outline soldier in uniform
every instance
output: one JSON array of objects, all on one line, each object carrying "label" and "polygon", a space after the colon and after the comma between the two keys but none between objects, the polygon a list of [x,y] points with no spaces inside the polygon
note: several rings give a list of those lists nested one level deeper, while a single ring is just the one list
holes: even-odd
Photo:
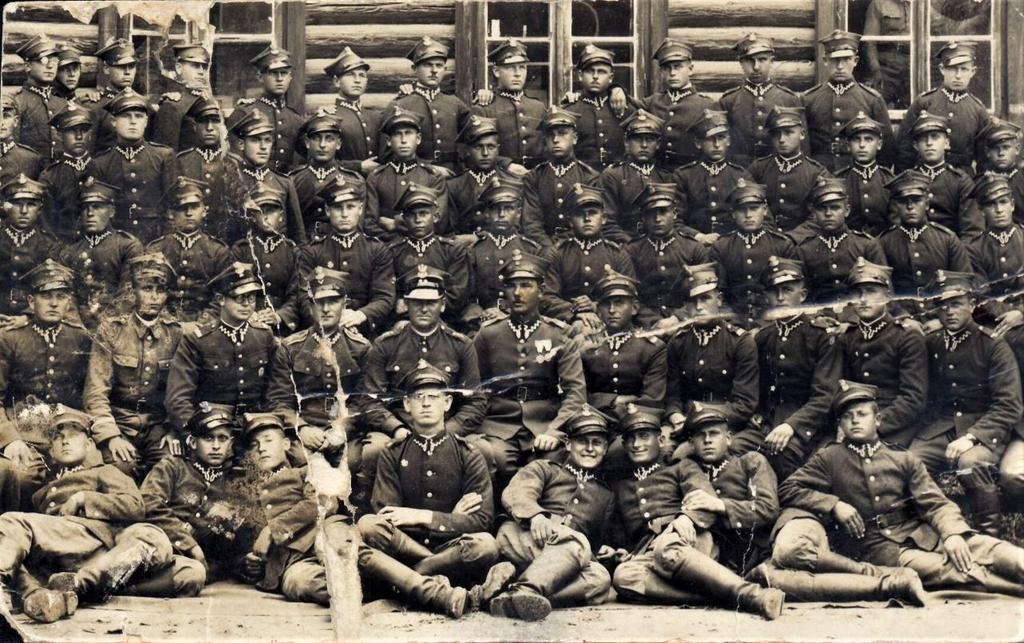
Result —
[{"label": "soldier in uniform", "polygon": [[[879,440],[877,413],[871,386],[847,382],[846,390],[837,394],[839,425],[845,439],[842,444],[833,444],[815,454],[804,467],[780,486],[779,495],[783,504],[816,514],[834,516],[844,533],[843,541],[852,553],[875,564],[899,565],[916,571],[924,587],[936,589],[954,587],[1005,593],[1019,597],[1024,589],[1024,571],[1021,567],[1024,550],[1005,541],[974,532],[964,519],[958,507],[944,495],[913,451],[898,450]],[[878,482],[869,483],[869,472]]]},{"label": "soldier in uniform", "polygon": [[167,146],[146,140],[144,136],[150,115],[151,107],[146,98],[127,88],[107,105],[107,111],[113,116],[117,142],[109,149],[100,153],[86,170],[86,174],[120,189],[114,219],[114,227],[131,233],[145,243],[151,242],[163,232],[164,216],[159,207],[161,199],[173,180],[174,151]]},{"label": "soldier in uniform", "polygon": [[985,153],[985,170],[1005,176],[1011,185],[1013,200],[1015,205],[1014,216],[1015,222],[1024,223],[1024,172],[1021,168],[1020,163],[1022,134],[1021,129],[1012,123],[993,117],[989,125],[983,133],[986,142]]},{"label": "soldier in uniform", "polygon": [[[278,340],[270,328],[251,319],[261,287],[250,264],[235,262],[211,281],[207,286],[215,292],[215,303],[219,308],[219,316],[216,320],[198,325],[183,335],[169,367],[164,405],[170,427],[179,441],[192,417],[205,401],[213,409],[230,412],[236,420],[236,431],[241,429],[241,414],[262,407],[267,380],[265,375]],[[245,447],[240,439],[235,441],[236,455]]]},{"label": "soldier in uniform", "polygon": [[196,100],[209,96],[209,74],[211,63],[211,53],[201,44],[193,41],[173,45],[176,78],[171,81],[172,90],[161,94],[158,110],[151,128],[153,141],[173,148],[175,152],[191,149],[197,145],[194,120],[188,113]]},{"label": "soldier in uniform", "polygon": [[[446,73],[445,69],[449,56],[449,47],[425,35],[405,57],[411,61],[415,82],[410,93],[402,93],[385,108],[382,119],[385,123],[381,129],[385,136],[390,136],[386,123],[398,107],[419,117],[422,135],[416,146],[416,156],[443,169],[447,179],[458,166],[456,143],[458,135],[470,113],[469,109],[458,97],[443,92],[440,86]],[[389,152],[382,139],[377,148],[383,151],[384,160],[391,160],[392,148]]]},{"label": "soldier in uniform", "polygon": [[728,206],[731,210],[736,229],[719,238],[711,247],[710,260],[718,265],[723,283],[721,288],[726,304],[744,318],[742,324],[752,324],[757,315],[757,309],[763,305],[763,297],[766,290],[762,282],[762,277],[768,270],[770,257],[795,258],[797,254],[795,245],[789,237],[765,225],[765,219],[768,214],[766,186],[740,179],[727,197]]},{"label": "soldier in uniform", "polygon": [[907,170],[885,184],[896,223],[878,237],[888,263],[893,269],[893,286],[897,296],[915,296],[933,280],[937,270],[972,271],[967,249],[953,231],[940,224],[929,222],[927,212],[930,180],[927,176],[913,170]]},{"label": "soldier in uniform", "polygon": [[800,261],[771,256],[761,279],[771,306],[766,315],[768,321],[754,337],[758,353],[760,380],[760,402],[755,425],[740,431],[732,438],[731,450],[738,455],[758,450],[766,456],[779,479],[784,479],[803,464],[821,442],[833,437],[826,428],[834,383],[841,373],[841,356],[834,337],[808,314],[801,314],[800,308],[807,296],[802,265]]},{"label": "soldier in uniform", "polygon": [[[633,475],[614,483],[616,508],[631,551],[630,558],[616,566],[612,582],[620,598],[631,602],[682,604],[693,602],[703,603],[705,597],[740,610],[756,613],[771,621],[782,615],[784,595],[779,589],[764,589],[743,579],[716,559],[717,533],[713,532],[720,524],[730,531],[744,527],[748,530],[773,521],[778,509],[774,479],[769,466],[759,454],[751,454],[734,460],[727,457],[728,434],[725,415],[704,410],[688,418],[687,427],[694,440],[702,445],[700,466],[688,458],[664,467],[660,460],[660,424],[657,416],[637,410],[621,420]],[[747,483],[748,472],[758,490],[758,500],[752,503],[724,497],[716,498],[715,490],[728,480],[741,477]],[[719,462],[703,462],[713,451]],[[699,497],[701,508],[693,499]]]},{"label": "soldier in uniform", "polygon": [[[46,485],[33,496],[34,512],[7,512],[0,516],[0,536],[5,544],[0,560],[0,578],[6,586],[15,586],[22,598],[24,612],[34,621],[48,623],[73,615],[80,601],[104,602],[112,594],[124,593],[128,580],[134,576],[138,578],[172,563],[172,550],[167,537],[158,527],[142,521],[145,513],[142,496],[133,481],[115,468],[89,459],[92,442],[89,435],[89,417],[80,411],[62,407],[52,416],[52,424],[47,431],[47,446],[54,463],[53,473],[47,476]],[[197,588],[189,588],[193,594],[199,592]],[[39,577],[49,579],[43,584]]]},{"label": "soldier in uniform", "polygon": [[165,308],[169,289],[174,279],[174,270],[161,253],[149,253],[135,257],[130,263],[133,303],[131,312],[103,321],[96,332],[83,391],[84,409],[94,418],[92,436],[106,461],[139,480],[163,457],[181,454],[180,441],[165,428],[166,417],[163,404],[170,363],[182,335],[181,325]]},{"label": "soldier in uniform", "polygon": [[658,151],[663,135],[663,120],[640,108],[621,122],[625,135],[625,159],[609,164],[601,173],[599,184],[604,196],[606,217],[605,229],[602,233],[603,238],[625,245],[643,234],[641,210],[638,204],[638,197],[649,183],[668,183],[673,181],[672,174],[656,165]]},{"label": "soldier in uniform", "polygon": [[4,316],[22,314],[26,306],[24,279],[29,271],[57,253],[59,241],[43,229],[39,219],[46,189],[45,185],[20,174],[0,187],[4,210],[4,220],[0,227],[0,321]]},{"label": "soldier in uniform", "polygon": [[[1024,284],[1024,227],[1013,220],[1014,206],[1012,199],[1012,189],[1008,181],[1002,176],[986,173],[976,181],[972,196],[980,206],[986,222],[986,232],[967,238],[966,245],[973,271],[985,281],[987,294],[997,297],[1006,296],[1013,302],[1018,301],[1021,289]],[[1007,306],[995,301],[985,304],[988,313],[1002,313]],[[971,268],[963,272],[972,272]]]},{"label": "soldier in uniform", "polygon": [[210,234],[219,239],[225,239],[232,234],[237,234],[236,228],[242,225],[237,221],[238,213],[237,190],[233,189],[227,167],[227,147],[225,143],[226,132],[222,113],[218,102],[211,98],[201,97],[194,102],[186,115],[196,124],[196,146],[178,153],[173,163],[173,177],[187,177],[203,184],[203,191],[208,210],[205,226]]},{"label": "soldier in uniform", "polygon": [[711,246],[724,234],[734,229],[732,218],[728,216],[729,209],[726,200],[740,180],[752,181],[749,171],[725,159],[731,144],[728,118],[725,112],[705,110],[690,128],[695,146],[699,152],[697,159],[678,168],[672,177],[679,190],[680,211],[685,213],[683,223],[697,231],[696,239]]},{"label": "soldier in uniform", "polygon": [[568,94],[560,101],[563,107],[571,107],[577,115],[576,129],[578,137],[576,152],[579,159],[599,172],[624,154],[624,128],[621,121],[632,112],[632,108],[616,109],[610,102],[614,76],[614,53],[588,43],[579,54],[576,64],[577,79],[584,91],[580,94]]},{"label": "soldier in uniform", "polygon": [[75,273],[75,291],[80,319],[89,330],[95,330],[102,317],[111,313],[115,298],[128,284],[130,260],[143,252],[143,245],[129,233],[111,227],[118,189],[98,181],[93,177],[87,177],[81,184],[78,196],[80,215],[78,229],[80,233],[77,241],[62,247],[59,253],[59,261]]},{"label": "soldier in uniform", "polygon": [[338,119],[341,133],[341,146],[339,152],[339,157],[346,168],[366,175],[380,164],[377,159],[378,132],[380,128],[380,115],[377,111],[364,109],[360,102],[361,97],[367,90],[367,77],[370,66],[349,48],[345,47],[338,57],[331,61],[324,70],[331,79],[338,92],[333,110],[328,111]]},{"label": "soldier in uniform", "polygon": [[352,181],[339,174],[322,188],[319,196],[323,200],[330,227],[322,237],[316,237],[311,244],[303,248],[300,260],[300,274],[307,275],[318,265],[348,273],[347,290],[348,303],[342,315],[341,325],[346,328],[361,329],[365,336],[374,337],[382,332],[395,304],[395,285],[394,264],[385,244],[363,233],[360,228],[364,213],[365,183]]},{"label": "soldier in uniform", "polygon": [[950,134],[949,121],[943,117],[923,111],[906,134],[913,139],[913,146],[917,153],[917,164],[912,167],[930,178],[928,217],[930,221],[941,224],[952,230],[962,238],[984,231],[984,222],[975,202],[970,197],[973,181],[968,173],[946,162],[945,157],[950,145]]},{"label": "soldier in uniform", "polygon": [[479,446],[497,466],[499,490],[531,455],[542,456],[559,448],[564,435],[564,425],[581,410],[586,401],[586,389],[578,341],[571,337],[568,324],[539,315],[544,275],[543,264],[535,257],[514,253],[511,261],[503,266],[504,299],[509,309],[509,316],[486,321],[474,339],[482,382],[490,382],[491,393],[480,431],[484,437]]},{"label": "soldier in uniform", "polygon": [[849,199],[844,181],[834,178],[822,178],[814,186],[809,196],[809,205],[818,234],[807,238],[797,245],[798,256],[805,265],[806,284],[813,302],[829,302],[846,293],[846,278],[859,258],[864,258],[874,263],[886,265],[886,258],[877,240],[866,233],[851,229],[845,224],[849,211]]},{"label": "soldier in uniform", "polygon": [[726,321],[722,314],[723,297],[718,288],[718,278],[715,263],[686,266],[687,280],[684,287],[687,297],[683,312],[689,325],[678,330],[668,341],[668,375],[666,395],[665,418],[672,426],[672,442],[679,442],[683,428],[684,412],[693,402],[723,404],[730,428],[735,431],[745,428],[759,405],[759,377],[757,348],[753,337],[742,329]]},{"label": "soldier in uniform", "polygon": [[835,177],[845,179],[850,200],[851,210],[846,223],[852,228],[877,237],[892,224],[888,190],[884,189],[895,176],[888,168],[878,163],[878,154],[881,150],[883,125],[860,111],[856,116],[844,125],[842,132],[847,141],[852,163],[835,171]]},{"label": "soldier in uniform", "polygon": [[269,165],[274,143],[274,125],[261,110],[252,110],[228,123],[228,133],[235,136],[237,154],[228,154],[225,165],[226,184],[236,209],[222,240],[232,244],[245,235],[249,227],[244,214],[237,211],[237,204],[244,202],[245,195],[252,193],[259,185],[285,194],[285,220],[284,235],[299,244],[305,243],[307,238],[301,208],[294,184],[289,177],[276,171]]},{"label": "soldier in uniform", "polygon": [[77,238],[79,185],[92,161],[90,139],[92,116],[87,109],[69,102],[68,107],[54,117],[51,123],[61,136],[63,151],[61,157],[45,168],[38,179],[48,187],[44,208],[44,226],[64,243],[71,243]]},{"label": "soldier in uniform", "polygon": [[[24,278],[31,292],[28,296],[28,314],[0,331],[0,393],[3,406],[0,412],[0,448],[7,463],[0,473],[3,477],[13,475],[22,493],[22,505],[28,506],[27,500],[42,485],[45,472],[49,470],[50,458],[45,454],[48,440],[34,423],[20,420],[18,416],[23,406],[35,404],[53,405],[58,403],[80,407],[91,338],[85,328],[66,319],[73,305],[72,293],[73,276],[70,270],[50,259],[40,260]],[[2,507],[9,511],[17,507]]]},{"label": "soldier in uniform", "polygon": [[[256,535],[254,522],[243,515],[243,501],[236,492],[240,477],[232,468],[233,418],[226,412],[212,411],[197,413],[188,428],[186,457],[163,458],[144,479],[140,488],[145,503],[147,520],[161,529],[169,538],[174,551],[174,564],[145,582],[146,595],[162,595],[168,597],[196,595],[206,583],[236,577]],[[184,581],[189,582],[190,588],[182,587]]]},{"label": "soldier in uniform", "polygon": [[389,438],[398,442],[408,437],[412,429],[409,411],[390,393],[399,388],[404,378],[413,371],[422,360],[443,371],[460,394],[445,423],[448,432],[463,437],[476,433],[487,407],[487,402],[480,388],[480,376],[477,353],[472,340],[441,321],[445,292],[445,277],[441,271],[424,266],[402,279],[403,298],[408,308],[408,323],[384,333],[374,341],[363,362],[365,371],[363,389],[370,397],[365,410],[364,423],[368,430],[368,442],[377,448],[364,450],[362,469],[365,480],[373,480],[376,459],[380,452],[380,444]]},{"label": "soldier in uniform", "polygon": [[434,165],[418,156],[418,148],[423,137],[423,118],[418,114],[397,105],[390,109],[381,126],[382,138],[386,140],[389,153],[387,162],[371,171],[367,177],[366,202],[366,213],[363,219],[363,230],[369,235],[388,242],[394,239],[401,233],[396,215],[400,212],[398,203],[411,185],[416,184],[436,190],[444,198],[437,201],[439,221],[447,219],[448,196],[445,182],[447,173],[442,167]]},{"label": "soldier in uniform", "polygon": [[23,145],[32,149],[47,161],[56,157],[60,151],[59,139],[50,126],[50,120],[67,106],[67,101],[54,93],[54,82],[57,72],[57,45],[46,36],[38,35],[29,39],[14,52],[24,60],[27,72],[25,83],[20,91],[14,97],[19,115],[17,141]]},{"label": "soldier in uniform", "polygon": [[480,198],[482,193],[487,190],[493,180],[507,181],[514,178],[508,171],[499,165],[500,129],[497,120],[473,114],[469,117],[459,136],[459,142],[467,149],[463,159],[464,172],[446,181],[449,199],[447,220],[442,221],[438,233],[455,236],[457,241],[467,245],[476,240],[476,233],[485,225]]},{"label": "soldier in uniform", "polygon": [[768,116],[768,127],[774,151],[773,155],[756,159],[749,169],[754,181],[768,187],[769,224],[791,235],[797,243],[814,233],[813,227],[806,226],[809,216],[807,203],[813,187],[821,177],[830,175],[825,167],[813,158],[804,155],[802,147],[805,136],[804,113],[801,108],[787,108],[775,106]]},{"label": "soldier in uniform", "polygon": [[108,85],[98,89],[99,94],[97,101],[85,103],[93,113],[94,135],[93,146],[97,153],[114,146],[116,142],[116,132],[113,121],[113,117],[107,110],[111,101],[127,89],[132,88],[136,77],[138,59],[133,44],[128,39],[113,39],[95,52],[95,56],[102,62],[102,77],[106,78]]},{"label": "soldier in uniform", "polygon": [[563,206],[566,199],[576,183],[595,184],[598,180],[598,172],[576,157],[575,148],[578,139],[577,126],[577,115],[558,106],[550,107],[540,125],[545,140],[546,160],[531,170],[524,178],[524,201],[522,219],[522,227],[524,234],[546,248],[551,248],[555,234],[564,233],[568,226]]},{"label": "soldier in uniform", "polygon": [[17,176],[23,174],[34,179],[39,177],[40,171],[45,165],[43,160],[39,153],[18,141],[16,136],[20,126],[20,116],[18,103],[11,94],[5,93],[0,98],[2,105],[2,119],[0,119],[0,185]]},{"label": "soldier in uniform", "polygon": [[170,232],[152,241],[147,247],[148,251],[162,253],[172,265],[176,267],[177,274],[174,284],[170,289],[167,310],[181,322],[205,321],[214,312],[211,305],[213,296],[207,284],[227,268],[231,261],[229,248],[224,242],[212,236],[202,229],[207,212],[203,191],[203,185],[184,177],[179,177],[164,196],[163,202],[167,208]]},{"label": "soldier in uniform", "polygon": [[690,129],[702,116],[705,109],[713,108],[714,100],[697,92],[690,81],[694,66],[692,45],[666,37],[654,52],[653,57],[658,65],[662,91],[645,98],[640,102],[642,107],[656,115],[664,121],[664,139],[659,158],[661,168],[671,172],[681,166],[696,160],[697,150]]},{"label": "soldier in uniform", "polygon": [[[744,83],[724,92],[718,102],[719,108],[727,112],[731,131],[730,159],[741,167],[748,167],[754,159],[773,154],[773,149],[767,124],[768,116],[774,107],[802,107],[799,94],[785,86],[776,83],[772,77],[772,69],[776,61],[774,43],[770,37],[757,33],[749,33],[734,45],[744,77]],[[803,152],[809,151],[809,145],[806,139],[803,143]]]},{"label": "soldier in uniform", "polygon": [[488,60],[492,65],[491,74],[497,86],[492,101],[484,103],[479,91],[474,100],[473,112],[481,116],[494,119],[498,127],[499,154],[530,170],[544,160],[542,133],[539,126],[545,115],[547,108],[543,101],[525,92],[529,60],[526,45],[512,38],[499,42],[488,54]]},{"label": "soldier in uniform", "polygon": [[82,71],[81,62],[81,52],[70,45],[65,43],[59,43],[57,47],[57,71],[53,84],[53,91],[55,95],[70,103],[79,100],[76,91],[80,85]]},{"label": "soldier in uniform", "polygon": [[296,154],[296,147],[304,121],[302,116],[287,104],[286,95],[293,79],[292,60],[289,52],[271,45],[249,60],[249,64],[257,69],[257,79],[262,85],[262,94],[254,98],[242,98],[237,101],[235,109],[231,116],[232,120],[254,110],[262,111],[274,127],[272,131],[272,147],[270,160],[268,164],[274,171],[286,175],[299,164],[299,158]]},{"label": "soldier in uniform", "polygon": [[296,152],[305,156],[307,162],[291,172],[288,177],[293,181],[309,239],[325,232],[329,224],[323,209],[323,202],[316,196],[320,189],[337,174],[353,181],[362,181],[363,177],[358,172],[346,168],[344,162],[338,159],[337,155],[341,141],[341,126],[338,120],[323,110],[320,110],[302,124],[297,135]]},{"label": "soldier in uniform", "polygon": [[613,492],[596,473],[604,458],[610,436],[607,422],[603,416],[584,407],[583,411],[571,419],[566,427],[565,440],[567,456],[564,465],[542,459],[529,463],[515,475],[500,497],[508,518],[498,527],[497,540],[502,556],[512,561],[518,574],[511,588],[490,600],[491,615],[530,621],[542,620],[556,607],[602,604],[610,598],[610,574],[593,556],[601,548],[607,524],[615,511]]},{"label": "soldier in uniform", "polygon": [[[496,565],[499,555],[497,542],[490,532],[494,515],[494,499],[491,479],[483,456],[457,433],[446,428],[445,414],[454,400],[449,389],[453,381],[448,373],[421,359],[399,383],[412,432],[406,439],[392,442],[380,456],[373,488],[371,511],[360,518],[356,526],[364,543],[407,565],[420,574],[444,576],[455,586],[472,587],[470,607],[476,608],[499,592],[515,575],[515,568],[507,562]],[[482,581],[488,586],[487,591],[475,584]]]},{"label": "soldier in uniform", "polygon": [[847,142],[842,135],[843,126],[861,112],[882,124],[883,133],[880,160],[883,164],[891,164],[894,150],[892,128],[885,100],[878,91],[855,80],[853,73],[859,61],[858,50],[861,35],[839,30],[835,30],[818,41],[824,48],[822,59],[828,78],[826,82],[815,86],[801,96],[807,119],[811,156],[832,173],[851,163]]},{"label": "soldier in uniform", "polygon": [[991,118],[986,107],[979,98],[970,92],[969,87],[977,69],[976,43],[956,40],[945,42],[935,55],[939,62],[938,69],[942,77],[942,86],[924,93],[911,104],[904,117],[897,135],[899,147],[898,164],[902,167],[911,167],[915,162],[914,137],[910,131],[923,111],[949,119],[949,149],[946,155],[946,162],[970,175],[975,161],[980,167],[983,162],[985,140],[982,133]]},{"label": "soldier in uniform", "polygon": [[[705,263],[710,259],[708,249],[688,233],[680,231],[677,226],[678,207],[676,186],[672,183],[649,183],[645,189],[637,198],[644,232],[642,236],[626,245],[625,252],[632,259],[637,280],[640,309],[636,318],[639,325],[646,328],[671,317],[677,309],[683,306],[686,296],[683,287],[685,276],[684,266]],[[674,317],[667,323],[675,323]]]}]

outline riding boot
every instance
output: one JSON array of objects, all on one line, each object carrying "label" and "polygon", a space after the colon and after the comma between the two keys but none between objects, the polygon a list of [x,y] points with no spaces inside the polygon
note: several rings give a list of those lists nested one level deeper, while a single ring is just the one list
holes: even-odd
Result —
[{"label": "riding boot", "polygon": [[998,485],[993,484],[983,484],[969,490],[973,509],[972,516],[972,524],[979,533],[999,538],[1001,530],[1001,504]]},{"label": "riding boot", "polygon": [[700,591],[705,592],[722,602],[737,606],[744,611],[756,613],[768,620],[774,620],[780,616],[783,608],[785,595],[781,590],[764,588],[754,583],[746,581],[727,568],[708,556],[690,547],[679,547],[664,553],[659,560],[659,564],[671,573],[672,579]]},{"label": "riding boot", "polygon": [[386,554],[368,547],[360,547],[359,564],[360,573],[373,580],[391,585],[402,595],[433,611],[446,614],[453,618],[460,618],[464,612],[469,594],[464,588],[452,588],[447,578],[440,576],[424,576]]},{"label": "riding boot", "polygon": [[831,573],[814,573],[796,570],[780,569],[768,562],[757,566],[747,575],[748,579],[766,587],[773,587],[783,590],[789,600],[800,602],[834,601],[839,602],[872,601],[895,599],[917,606],[925,606],[927,595],[916,572],[908,568],[889,568],[891,572],[879,577],[857,574]]}]

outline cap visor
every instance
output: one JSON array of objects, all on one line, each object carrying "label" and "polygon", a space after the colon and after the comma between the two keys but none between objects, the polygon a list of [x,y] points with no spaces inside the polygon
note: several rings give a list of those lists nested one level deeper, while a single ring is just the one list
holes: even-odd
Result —
[{"label": "cap visor", "polygon": [[515,55],[506,58],[499,62],[494,63],[497,65],[505,65],[521,63],[528,63],[529,59],[525,56],[519,55]]},{"label": "cap visor", "polygon": [[828,57],[834,59],[839,58],[852,57],[858,54],[856,51],[849,49],[843,49],[835,51],[828,54]]},{"label": "cap visor", "polygon": [[692,298],[706,293],[715,290],[718,286],[717,282],[712,282],[714,283],[709,283],[700,285],[689,290],[689,297]]},{"label": "cap visor", "polygon": [[437,301],[443,299],[444,295],[440,292],[434,289],[418,288],[410,291],[404,295],[404,299],[409,299],[427,301]]},{"label": "cap visor", "polygon": [[261,292],[262,288],[260,284],[256,282],[250,282],[235,287],[228,291],[228,295],[235,297],[251,293]]},{"label": "cap visor", "polygon": [[324,288],[313,291],[313,300],[322,300],[334,298],[340,298],[345,296],[345,294],[336,288]]},{"label": "cap visor", "polygon": [[943,63],[944,67],[949,67],[973,61],[975,60],[974,56],[966,54],[961,54],[950,58]]}]

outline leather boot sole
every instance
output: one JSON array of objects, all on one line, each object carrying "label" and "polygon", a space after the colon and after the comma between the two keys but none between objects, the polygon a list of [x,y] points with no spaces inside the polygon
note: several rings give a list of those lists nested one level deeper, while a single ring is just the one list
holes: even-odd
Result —
[{"label": "leather boot sole", "polygon": [[23,612],[34,621],[42,623],[51,623],[74,614],[77,608],[78,601],[77,594],[49,589],[41,588],[28,595],[23,602]]},{"label": "leather boot sole", "polygon": [[456,587],[451,590],[452,593],[446,606],[446,612],[448,616],[454,619],[458,619],[462,617],[465,611],[470,593],[464,588]]},{"label": "leather boot sole", "polygon": [[471,611],[477,611],[506,587],[515,576],[515,566],[509,562],[503,562],[495,565],[490,568],[483,583],[473,586],[469,591],[469,605]]},{"label": "leather boot sole", "polygon": [[512,600],[512,604],[516,613],[516,618],[521,620],[534,622],[542,620],[550,614],[552,609],[550,602],[546,597],[531,591],[519,591],[511,594]]},{"label": "leather boot sole", "polygon": [[929,596],[922,583],[919,576],[914,570],[907,568],[901,568],[892,574],[895,592],[893,598],[905,601],[917,607],[925,607],[929,601]]},{"label": "leather boot sole", "polygon": [[758,607],[758,613],[767,620],[774,620],[780,617],[784,608],[785,594],[782,590],[772,588],[762,589],[762,597]]}]

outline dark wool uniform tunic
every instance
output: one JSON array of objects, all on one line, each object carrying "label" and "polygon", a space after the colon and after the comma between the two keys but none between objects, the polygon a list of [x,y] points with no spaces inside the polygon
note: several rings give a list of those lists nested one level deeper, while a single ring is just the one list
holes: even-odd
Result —
[{"label": "dark wool uniform tunic", "polygon": [[680,219],[685,224],[702,233],[716,233],[723,234],[736,228],[726,199],[741,178],[752,183],[752,176],[746,169],[728,161],[717,164],[713,164],[698,160],[682,166],[675,171],[672,182],[676,183],[679,200]]},{"label": "dark wool uniform tunic", "polygon": [[[89,155],[77,160],[65,154],[43,170],[39,177],[40,182],[46,184],[47,188],[42,220],[46,229],[65,243],[70,243],[76,240],[80,214],[78,199],[79,185],[86,175],[91,161]],[[8,180],[0,175],[0,180]]]},{"label": "dark wool uniform tunic", "polygon": [[439,192],[437,204],[439,221],[445,221],[447,217],[448,197],[445,179],[439,171],[426,162],[417,160],[407,163],[395,162],[383,164],[371,171],[366,180],[366,209],[362,224],[362,228],[367,235],[389,241],[394,239],[398,233],[385,230],[379,223],[380,218],[397,218],[401,213],[396,209],[402,197],[412,184],[428,187]]},{"label": "dark wool uniform tunic", "polygon": [[861,112],[882,124],[882,146],[879,161],[885,164],[891,163],[894,149],[894,139],[888,109],[882,96],[874,89],[855,81],[843,85],[827,82],[815,86],[801,96],[808,125],[808,134],[811,156],[832,173],[851,162],[847,140],[843,132],[843,126]]},{"label": "dark wool uniform tunic", "polygon": [[304,122],[304,117],[288,105],[284,97],[275,97],[265,93],[257,98],[245,98],[237,100],[236,109],[244,113],[258,111],[263,113],[274,127],[272,132],[273,142],[269,166],[279,173],[286,174],[300,163],[296,148],[300,129]]},{"label": "dark wool uniform tunic", "polygon": [[547,315],[569,322],[573,316],[571,300],[579,296],[588,296],[596,302],[595,287],[610,268],[618,273],[633,277],[635,273],[630,257],[617,243],[600,239],[582,240],[574,236],[556,242],[543,284],[544,300],[542,308]]},{"label": "dark wool uniform tunic", "polygon": [[27,305],[27,290],[22,280],[27,273],[46,259],[54,256],[60,244],[57,239],[37,226],[25,231],[17,231],[5,225],[0,225],[0,314],[10,315],[23,313]]},{"label": "dark wool uniform tunic", "polygon": [[163,145],[142,141],[130,147],[114,146],[96,157],[86,172],[100,181],[121,188],[116,197],[113,227],[130,232],[144,243],[148,243],[162,234],[166,220],[166,212],[159,206],[164,194],[173,182],[174,150]]},{"label": "dark wool uniform tunic", "polygon": [[656,167],[654,163],[640,164],[630,161],[622,161],[608,165],[600,175],[599,184],[602,189],[605,203],[606,222],[602,237],[620,243],[627,243],[643,234],[642,216],[643,212],[634,202],[649,182],[669,183],[674,181],[672,173]]},{"label": "dark wool uniform tunic", "polygon": [[50,126],[50,120],[67,106],[67,101],[54,93],[52,86],[41,86],[33,78],[27,78],[20,92],[13,95],[18,108],[19,118],[18,132],[15,137],[19,143],[35,151],[44,159],[51,159],[57,156],[62,145],[59,134],[56,129]]},{"label": "dark wool uniform tunic", "polygon": [[355,171],[359,171],[362,161],[376,158],[378,148],[378,133],[380,125],[380,113],[375,110],[364,109],[360,104],[350,102],[339,97],[335,101],[335,105],[329,112],[340,122],[341,136],[341,145],[337,156],[343,163],[346,168]]},{"label": "dark wool uniform tunic", "polygon": [[956,92],[941,87],[925,92],[913,101],[902,120],[897,134],[898,148],[897,165],[902,168],[910,167],[915,163],[916,153],[910,131],[923,110],[948,120],[950,149],[946,152],[946,158],[949,163],[970,173],[973,161],[983,162],[984,156],[985,138],[980,135],[991,119],[987,109],[980,99],[968,92]]},{"label": "dark wool uniform tunic", "polygon": [[847,292],[846,279],[858,259],[862,257],[874,263],[885,265],[886,259],[881,247],[876,239],[863,233],[845,227],[828,237],[821,235],[809,237],[797,245],[798,255],[805,267],[806,284],[812,300],[820,302],[827,302]]},{"label": "dark wool uniform tunic", "polygon": [[665,343],[657,337],[640,338],[631,331],[625,334],[618,334],[604,338],[598,345],[584,346],[581,355],[585,374],[589,405],[606,414],[615,416],[615,398],[627,395],[643,404],[660,405],[664,402],[667,370],[667,349]]},{"label": "dark wool uniform tunic", "polygon": [[72,269],[75,275],[75,285],[74,294],[77,299],[81,317],[88,327],[93,328],[100,315],[104,313],[118,291],[129,281],[129,260],[143,252],[142,244],[129,233],[118,230],[109,229],[98,235],[84,235],[76,242],[63,248],[59,254],[60,263]]},{"label": "dark wool uniform tunic", "polygon": [[759,85],[748,83],[730,89],[723,93],[719,100],[719,107],[727,112],[730,125],[731,139],[729,155],[734,162],[743,167],[747,166],[755,159],[773,153],[770,133],[767,127],[768,116],[774,107],[801,107],[802,103],[799,94],[788,88],[770,81]]},{"label": "dark wool uniform tunic", "polygon": [[646,327],[671,314],[685,303],[687,296],[684,288],[685,274],[684,266],[709,262],[709,250],[690,235],[676,233],[663,240],[652,239],[646,236],[641,237],[626,245],[626,252],[632,259],[639,284],[638,288],[641,310],[637,317],[637,323]]},{"label": "dark wool uniform tunic", "polygon": [[800,156],[798,161],[785,161],[774,155],[756,159],[748,169],[756,182],[767,186],[767,195],[770,215],[765,219],[768,225],[774,225],[784,232],[790,231],[808,219],[809,215],[807,201],[812,189],[820,177],[828,175],[828,170],[820,163],[811,158]]},{"label": "dark wool uniform tunic", "polygon": [[516,94],[512,92],[499,91],[488,106],[474,105],[471,110],[478,115],[496,119],[500,144],[499,154],[531,169],[543,160],[543,137],[539,127],[545,115],[547,108],[544,102],[523,92]]},{"label": "dark wool uniform tunic", "polygon": [[211,308],[212,293],[208,283],[228,266],[231,260],[230,250],[225,243],[203,232],[199,231],[189,236],[178,233],[173,233],[160,237],[147,246],[148,250],[161,252],[175,269],[177,275],[173,283],[169,285],[168,309],[188,321],[195,321],[199,314]]},{"label": "dark wool uniform tunic", "polygon": [[299,312],[298,303],[300,283],[299,274],[299,248],[294,242],[280,235],[267,236],[261,233],[251,232],[246,237],[235,243],[231,250],[231,256],[236,261],[253,264],[254,272],[261,284],[263,290],[257,293],[256,310],[272,307],[281,319],[285,332],[295,330],[299,321]]},{"label": "dark wool uniform tunic", "polygon": [[599,173],[588,165],[574,158],[554,166],[550,161],[542,163],[530,171],[523,179],[524,185],[523,196],[524,200],[521,225],[524,234],[545,247],[549,247],[555,234],[569,229],[569,217],[563,210],[563,205],[576,183],[588,184],[592,185],[598,183]]},{"label": "dark wool uniform tunic", "polygon": [[659,92],[641,100],[641,106],[664,121],[664,139],[659,152],[660,163],[664,169],[671,171],[685,164],[696,160],[698,153],[694,137],[689,129],[703,117],[704,110],[714,108],[714,100],[697,92],[689,85],[677,92]]},{"label": "dark wool uniform tunic", "polygon": [[949,228],[927,221],[922,227],[913,229],[898,225],[891,227],[878,238],[886,257],[887,262],[893,269],[893,286],[896,293],[917,295],[920,289],[931,283],[937,270],[968,272],[972,270],[968,253],[960,239]]},{"label": "dark wool uniform tunic", "polygon": [[850,208],[846,224],[852,229],[877,236],[890,227],[891,221],[896,218],[890,214],[890,203],[889,192],[885,185],[895,176],[885,167],[875,163],[867,167],[855,164],[839,169],[834,176],[845,179]]}]

